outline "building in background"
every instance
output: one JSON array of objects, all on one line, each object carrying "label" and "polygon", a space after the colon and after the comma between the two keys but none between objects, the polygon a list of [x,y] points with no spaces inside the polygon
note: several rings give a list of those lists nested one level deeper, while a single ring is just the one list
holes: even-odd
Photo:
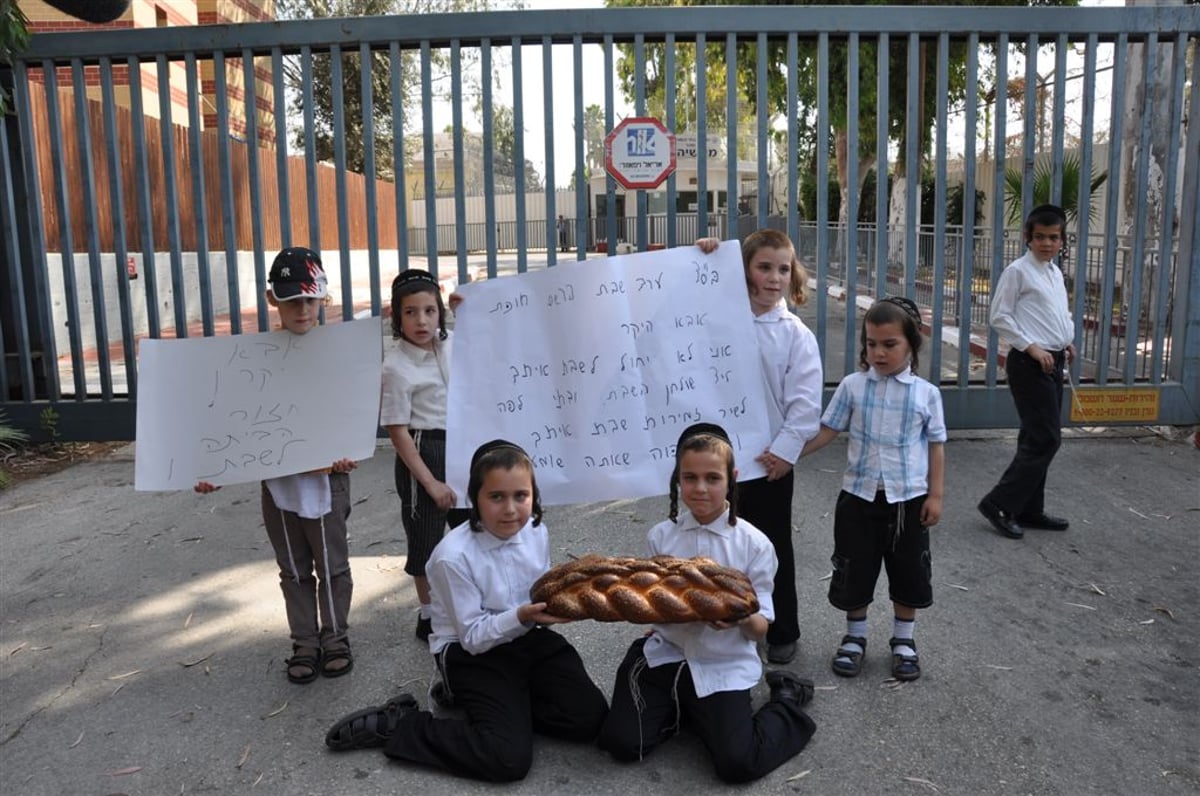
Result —
[{"label": "building in background", "polygon": [[[129,9],[115,21],[99,25],[79,20],[56,9],[41,0],[22,0],[21,7],[28,18],[31,33],[136,29],[215,24],[235,24],[275,20],[275,0],[132,0]],[[256,58],[253,71],[255,82],[254,112],[259,145],[273,147],[276,139],[271,59]],[[229,135],[245,140],[247,129],[245,71],[240,58],[228,58],[225,63]],[[168,64],[170,91],[170,117],[173,125],[190,127],[185,63],[179,59]],[[215,71],[212,61],[197,63],[199,84],[201,129],[214,129],[217,123]],[[148,117],[161,118],[158,66],[151,61],[140,66],[143,112]],[[114,101],[119,107],[131,107],[128,64],[113,64]],[[89,98],[100,100],[100,67],[89,66],[84,68],[84,80]],[[72,84],[70,69],[60,67],[57,76],[60,91],[69,91]],[[42,86],[45,81],[39,72],[30,72],[31,81]]]}]

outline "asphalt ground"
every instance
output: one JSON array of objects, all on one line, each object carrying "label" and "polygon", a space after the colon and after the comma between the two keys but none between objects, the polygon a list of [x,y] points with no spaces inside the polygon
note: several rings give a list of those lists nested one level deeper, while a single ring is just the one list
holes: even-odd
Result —
[{"label": "asphalt ground", "polygon": [[[793,511],[803,638],[793,669],[815,680],[818,690],[810,711],[819,728],[808,748],[764,779],[743,788],[724,787],[714,776],[704,748],[686,731],[638,764],[618,765],[594,748],[538,739],[528,779],[501,789],[511,794],[663,794],[725,792],[841,794],[1167,794],[1200,792],[1200,555],[1200,455],[1189,436],[1142,428],[1117,431],[1071,429],[1050,473],[1048,509],[1073,521],[1067,533],[1030,531],[1022,542],[1000,537],[974,508],[1011,456],[1016,440],[1011,432],[955,434],[948,444],[945,513],[933,534],[935,605],[919,614],[916,633],[924,675],[913,684],[890,681],[887,642],[891,629],[884,577],[872,611],[865,671],[854,681],[834,677],[828,661],[844,629],[843,617],[826,603],[833,511],[846,448],[841,440],[800,463]],[[348,676],[297,687],[285,681],[283,661],[290,652],[276,566],[260,520],[257,484],[228,487],[213,495],[134,492],[133,448],[0,492],[0,791],[7,794],[283,794],[484,793],[499,788],[389,761],[376,750],[334,754],[323,747],[324,731],[343,714],[409,689],[426,706],[434,662],[412,634],[417,600],[407,575],[390,451],[382,447],[352,475],[351,547],[355,594],[351,618],[356,667]],[[639,554],[647,528],[666,515],[666,497],[547,509],[556,562],[578,553]],[[584,621],[561,626],[607,695],[622,654],[640,627]]]}]

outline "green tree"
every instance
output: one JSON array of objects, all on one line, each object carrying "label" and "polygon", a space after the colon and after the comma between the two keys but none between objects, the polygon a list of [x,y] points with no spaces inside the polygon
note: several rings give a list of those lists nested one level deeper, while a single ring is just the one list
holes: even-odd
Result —
[{"label": "green tree", "polygon": [[[1062,182],[1061,205],[1070,223],[1077,219],[1080,208],[1079,182],[1082,170],[1081,159],[1077,153],[1065,153],[1061,166]],[[1008,169],[1005,173],[1004,189],[1007,223],[1018,226],[1022,223],[1024,210],[1022,204],[1024,177],[1020,170]],[[1033,206],[1051,203],[1054,171],[1052,164],[1047,160],[1041,160],[1035,166],[1033,177]],[[1094,195],[1107,179],[1107,173],[1093,171],[1090,177],[1090,195]],[[1089,221],[1094,219],[1097,205],[1091,201],[1087,204]]]},{"label": "green tree", "polygon": [[[494,153],[493,166],[495,178],[495,190],[499,193],[513,193],[518,183],[516,157],[516,132],[512,107],[500,104],[493,107],[493,147]],[[530,160],[525,159],[521,175],[525,192],[544,190],[544,181]]]},{"label": "green tree", "polygon": [[[0,64],[6,71],[15,56],[28,47],[30,36],[27,19],[15,0],[0,0]],[[0,82],[0,116],[6,115],[9,109],[8,80],[3,78]]]},{"label": "green tree", "polygon": [[[858,53],[859,69],[858,152],[849,152],[847,93],[847,50],[845,42],[831,36],[829,51],[829,118],[831,147],[841,196],[839,219],[846,222],[848,213],[846,202],[852,191],[848,185],[850,157],[857,158],[858,185],[852,190],[856,195],[874,164],[879,146],[887,144],[876,140],[877,48],[872,40],[861,41]],[[889,40],[888,71],[889,116],[886,125],[889,140],[898,142],[901,154],[893,187],[898,191],[905,175],[908,126],[906,99],[908,76],[907,39],[893,37]],[[695,72],[695,46],[677,44],[675,76],[664,76],[663,45],[646,45],[645,83],[648,109],[656,113],[662,106],[665,79],[676,79],[680,107],[687,108],[695,87],[688,76]],[[929,133],[936,118],[936,47],[922,42],[918,56],[919,121],[917,125],[918,172],[923,164]],[[802,167],[815,162],[818,84],[812,79],[798,81],[797,126],[801,133],[796,162]],[[706,44],[708,122],[724,123],[726,58],[723,38]],[[784,116],[787,109],[786,41],[774,39],[767,44],[768,80],[766,91],[769,114]],[[837,5],[839,0],[605,0],[608,7],[740,5]],[[736,87],[750,111],[756,110],[757,45],[752,42],[738,42]],[[948,100],[952,103],[965,95],[965,43],[950,43]],[[942,5],[984,5],[1021,6],[1031,4],[1075,5],[1077,0],[945,0]],[[800,75],[817,75],[818,56],[816,43],[799,42],[796,68]],[[632,99],[635,74],[631,46],[624,44],[618,72],[626,99]],[[842,0],[841,5],[889,5],[888,0]]]},{"label": "green tree", "polygon": [[[394,14],[423,14],[483,11],[499,6],[521,8],[520,0],[502,3],[491,0],[277,0],[277,16],[281,19],[308,19],[354,17]],[[341,55],[343,123],[342,143],[345,148],[347,169],[362,173],[366,172],[366,155],[362,84],[362,66],[359,52],[354,50]],[[389,55],[385,50],[371,53],[371,119],[374,134],[376,177],[391,179],[395,173],[392,158],[392,86]],[[335,157],[333,74],[333,59],[328,53],[313,54],[310,87],[311,92],[315,157],[320,161],[333,161]],[[400,97],[404,108],[420,107],[420,57],[417,51],[403,50],[400,56]],[[434,48],[431,53],[432,82],[438,99],[450,99],[450,50]],[[291,109],[298,118],[304,111],[304,77],[299,56],[287,59],[285,78],[289,90]],[[479,56],[473,48],[462,48],[462,75],[471,76],[478,71],[471,68]],[[293,146],[304,148],[304,130],[293,130]],[[473,83],[464,87],[464,93],[478,93],[479,87]],[[405,114],[406,122],[420,119],[419,114]]]}]

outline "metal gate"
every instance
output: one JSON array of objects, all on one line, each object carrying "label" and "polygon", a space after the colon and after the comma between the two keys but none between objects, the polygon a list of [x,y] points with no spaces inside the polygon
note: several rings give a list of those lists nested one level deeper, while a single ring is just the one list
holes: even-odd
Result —
[{"label": "metal gate", "polygon": [[[15,112],[0,127],[0,261],[4,410],[20,426],[70,439],[132,439],[137,396],[136,343],[141,338],[266,330],[265,269],[275,249],[296,243],[323,250],[338,301],[326,320],[381,313],[383,286],[395,271],[415,264],[460,281],[602,256],[620,243],[637,250],[687,244],[698,234],[733,236],[768,224],[788,231],[818,288],[804,311],[823,347],[829,388],[856,365],[857,306],[884,292],[910,295],[926,310],[930,334],[927,377],[941,385],[951,427],[1015,426],[1015,413],[998,376],[998,342],[986,327],[987,301],[1000,269],[1023,248],[1013,216],[1046,199],[1076,208],[1066,261],[1080,350],[1071,377],[1099,412],[1078,422],[1200,423],[1200,90],[1194,75],[1200,8],[1183,6],[1116,9],[774,6],[483,13],[40,34],[3,79],[14,88]],[[624,191],[597,171],[591,145],[625,115],[653,115],[694,142],[691,171],[676,173],[657,191]],[[526,152],[537,145],[545,150],[534,180]],[[324,85],[331,87],[327,114],[314,110]]]}]

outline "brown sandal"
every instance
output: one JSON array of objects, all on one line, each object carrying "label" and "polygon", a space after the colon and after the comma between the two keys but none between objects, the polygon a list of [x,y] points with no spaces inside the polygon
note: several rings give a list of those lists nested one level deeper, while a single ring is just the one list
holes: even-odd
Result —
[{"label": "brown sandal", "polygon": [[293,656],[285,661],[287,678],[290,682],[298,684],[305,684],[313,682],[320,675],[321,650],[315,648],[293,645]]},{"label": "brown sandal", "polygon": [[348,639],[333,643],[324,649],[321,672],[323,676],[331,678],[342,676],[350,672],[353,667],[354,661]]}]

